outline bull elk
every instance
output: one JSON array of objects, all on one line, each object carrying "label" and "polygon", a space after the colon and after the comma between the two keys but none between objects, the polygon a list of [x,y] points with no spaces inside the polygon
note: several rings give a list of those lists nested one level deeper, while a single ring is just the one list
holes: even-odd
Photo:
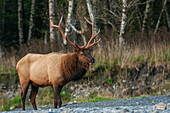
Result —
[{"label": "bull elk", "polygon": [[22,87],[21,92],[21,105],[23,110],[25,110],[25,98],[30,84],[31,86],[30,101],[35,111],[36,110],[37,110],[35,99],[38,92],[39,87],[51,86],[53,90],[54,94],[54,108],[61,107],[62,103],[60,95],[62,88],[66,84],[71,81],[76,81],[82,78],[87,71],[88,71],[89,65],[95,62],[94,58],[91,55],[89,48],[98,43],[100,40],[92,42],[93,39],[98,35],[100,31],[96,34],[94,34],[94,20],[91,22],[89,21],[85,18],[88,23],[92,25],[92,35],[88,43],[83,46],[78,46],[74,41],[74,43],[69,40],[68,41],[67,35],[66,37],[60,27],[62,19],[62,17],[58,25],[54,25],[52,21],[51,20],[52,27],[56,27],[61,33],[63,37],[70,45],[74,46],[77,51],[73,53],[65,54],[54,52],[47,54],[35,54],[29,53],[20,60],[17,64],[16,68],[18,72],[19,77],[21,86]]}]

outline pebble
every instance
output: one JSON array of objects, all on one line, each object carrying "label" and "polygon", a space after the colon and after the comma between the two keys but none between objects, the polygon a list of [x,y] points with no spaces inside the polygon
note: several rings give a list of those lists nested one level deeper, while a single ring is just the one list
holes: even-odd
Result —
[{"label": "pebble", "polygon": [[130,111],[127,109],[123,109],[118,112],[122,113],[126,113]]},{"label": "pebble", "polygon": [[161,110],[162,110],[167,108],[167,104],[161,103],[157,104],[155,106],[156,109]]},{"label": "pebble", "polygon": [[[64,104],[61,108],[57,109],[53,109],[53,105],[43,106],[38,106],[38,109],[41,108],[43,108],[43,110],[37,110],[38,111],[33,110],[32,106],[25,109],[27,110],[23,112],[21,108],[18,109],[18,108],[14,111],[9,111],[9,113],[170,113],[170,95],[166,95],[162,96],[150,96],[143,98],[137,98],[123,99],[119,99],[111,101],[105,101],[86,103],[82,103]],[[151,100],[153,100],[152,102],[148,102]],[[138,104],[138,105],[136,104],[137,102]],[[3,112],[6,113],[8,112]]]}]

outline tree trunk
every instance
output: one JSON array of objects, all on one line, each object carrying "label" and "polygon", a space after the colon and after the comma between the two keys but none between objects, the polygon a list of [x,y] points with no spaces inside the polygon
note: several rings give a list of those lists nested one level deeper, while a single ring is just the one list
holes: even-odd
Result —
[{"label": "tree trunk", "polygon": [[19,42],[20,48],[23,43],[23,36],[24,38],[23,33],[23,1],[22,0],[18,0],[18,24],[19,38]]},{"label": "tree trunk", "polygon": [[125,29],[127,21],[126,11],[127,5],[127,0],[123,0],[122,4],[123,2],[122,12],[122,16],[120,29],[119,40],[119,46],[122,47],[124,45],[125,41],[124,42],[124,37],[123,37],[125,33]]},{"label": "tree trunk", "polygon": [[165,9],[166,17],[168,25],[169,31],[170,29],[170,19],[167,8],[167,4],[165,7]]},{"label": "tree trunk", "polygon": [[143,20],[142,28],[142,32],[144,32],[146,27],[146,23],[148,19],[149,10],[150,8],[150,4],[151,0],[147,0],[145,11],[145,12]]},{"label": "tree trunk", "polygon": [[[86,0],[87,5],[89,14],[90,16],[91,22],[94,18],[94,33],[97,34],[98,30],[97,24],[96,21],[95,16],[93,12],[92,6],[89,0]],[[97,37],[96,36],[96,38],[97,38]]]},{"label": "tree trunk", "polygon": [[[78,3],[77,14],[80,22],[81,32],[85,32],[82,34],[81,35],[82,39],[83,37],[83,41],[85,46],[87,42],[86,41],[86,37],[88,29],[88,27],[87,22],[84,22],[84,18],[82,18],[86,16],[86,11],[87,7],[85,6],[84,5],[83,1],[78,1]],[[77,33],[79,34],[80,32],[76,29],[74,30],[74,27],[73,30]]]},{"label": "tree trunk", "polygon": [[161,17],[166,5],[167,1],[168,0],[164,0],[163,7],[161,11],[157,22],[156,27],[154,31],[154,33],[155,35],[157,31],[160,23]]},{"label": "tree trunk", "polygon": [[51,27],[51,22],[50,21],[51,20],[55,19],[54,18],[55,13],[54,4],[54,0],[49,0],[49,18],[51,19],[49,20],[50,26],[50,39],[51,47],[52,51],[54,51],[55,39],[55,32],[53,27]]},{"label": "tree trunk", "polygon": [[[65,30],[65,36],[67,36],[70,30],[71,17],[73,10],[73,4],[74,0],[69,0],[68,13],[66,25]],[[65,46],[67,43],[67,42],[63,37],[63,42]]]},{"label": "tree trunk", "polygon": [[44,42],[45,45],[47,45],[47,39],[48,31],[45,31]]},{"label": "tree trunk", "polygon": [[[3,7],[2,11],[3,9],[2,14],[5,15],[6,9],[5,11],[6,4],[6,0],[3,0]],[[3,16],[2,21],[2,31],[0,32],[3,32],[5,27],[5,18]]]},{"label": "tree trunk", "polygon": [[142,31],[142,22],[141,19],[142,21],[141,17],[141,13],[139,8],[137,4],[135,7],[137,13],[137,17],[139,28],[140,31]]},{"label": "tree trunk", "polygon": [[3,54],[3,52],[1,48],[1,44],[0,46],[0,58]]},{"label": "tree trunk", "polygon": [[32,0],[31,10],[30,15],[29,29],[28,38],[28,42],[27,40],[28,44],[29,45],[32,35],[33,24],[34,20],[35,6],[35,0]]}]

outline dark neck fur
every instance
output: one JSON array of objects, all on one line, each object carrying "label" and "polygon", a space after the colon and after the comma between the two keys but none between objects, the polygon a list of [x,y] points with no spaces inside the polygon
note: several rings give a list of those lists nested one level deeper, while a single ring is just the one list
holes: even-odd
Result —
[{"label": "dark neck fur", "polygon": [[65,79],[65,82],[74,81],[76,81],[82,78],[86,72],[86,68],[85,70],[79,61],[78,62],[78,57],[76,53],[72,53],[74,54],[68,54],[65,56],[63,56],[61,63],[61,71]]}]

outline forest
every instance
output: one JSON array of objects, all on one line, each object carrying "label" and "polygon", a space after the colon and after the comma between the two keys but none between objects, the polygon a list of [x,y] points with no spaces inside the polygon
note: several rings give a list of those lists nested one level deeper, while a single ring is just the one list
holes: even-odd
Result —
[{"label": "forest", "polygon": [[[92,32],[91,25],[87,22],[85,18],[92,22],[94,20],[94,33],[100,32],[96,39],[97,40],[102,39],[93,49],[92,56],[94,56],[96,63],[90,67],[89,72],[85,75],[84,80],[90,81],[92,78],[94,83],[99,86],[99,83],[112,85],[119,88],[111,90],[113,97],[135,96],[152,94],[157,95],[169,94],[170,92],[168,85],[170,85],[170,7],[170,0],[0,0],[0,91],[8,89],[11,85],[3,80],[10,79],[17,75],[15,67],[19,60],[28,53],[39,53],[43,54],[53,52],[60,52],[64,53],[75,52],[74,48],[67,43],[62,36],[58,29],[51,27],[51,20],[57,26],[62,17],[61,27],[65,35],[67,35],[68,39],[80,46],[87,43],[91,36]],[[14,81],[15,87],[18,87],[18,77],[16,77],[16,81]],[[140,79],[140,77],[147,73],[150,75],[145,78]],[[121,89],[127,89],[130,86],[136,86],[135,89],[132,88],[125,91]],[[7,97],[0,96],[0,100]],[[120,91],[120,96],[115,92]],[[47,103],[51,104],[50,99]],[[124,82],[124,80],[132,82]],[[4,84],[9,84],[4,87]],[[66,101],[67,102],[73,99],[71,99]],[[142,81],[147,83],[140,82]]]},{"label": "forest", "polygon": [[[70,25],[67,25],[68,19],[70,24],[74,25],[78,29],[83,28],[87,32],[91,32],[85,27],[88,27],[84,17],[90,18],[91,13],[94,15],[96,24],[95,28],[101,30],[100,34],[108,35],[101,37],[104,44],[106,40],[114,40],[120,37],[124,40],[129,40],[125,38],[127,34],[135,35],[138,33],[143,33],[147,34],[152,31],[154,34],[158,33],[162,30],[165,31],[169,31],[170,27],[170,16],[169,18],[170,9],[168,8],[169,4],[170,4],[168,0],[158,0],[160,1],[152,0],[109,0],[103,1],[91,0],[93,1],[87,0],[76,1],[72,0],[70,1],[64,0],[60,1],[54,0],[53,2],[52,11],[54,11],[52,17],[57,24],[63,15],[63,22],[62,24],[63,30],[67,28],[70,30],[67,31],[70,39],[75,40],[81,39],[79,35],[75,33],[73,29],[70,29]],[[45,45],[50,42],[53,38],[49,34],[49,17],[49,1],[47,0],[42,1],[40,0],[31,0],[33,1],[27,0],[12,0],[14,1],[6,0],[1,0],[0,3],[1,7],[0,14],[0,43],[2,51],[8,51],[12,48],[19,49],[21,45],[29,45],[30,41],[35,40],[44,40]],[[55,34],[55,43],[61,42],[62,38],[59,34]],[[68,7],[71,3],[71,8],[69,9]],[[88,8],[88,2],[91,8]],[[93,11],[89,13],[89,10]],[[87,33],[84,33],[85,36]]]}]

